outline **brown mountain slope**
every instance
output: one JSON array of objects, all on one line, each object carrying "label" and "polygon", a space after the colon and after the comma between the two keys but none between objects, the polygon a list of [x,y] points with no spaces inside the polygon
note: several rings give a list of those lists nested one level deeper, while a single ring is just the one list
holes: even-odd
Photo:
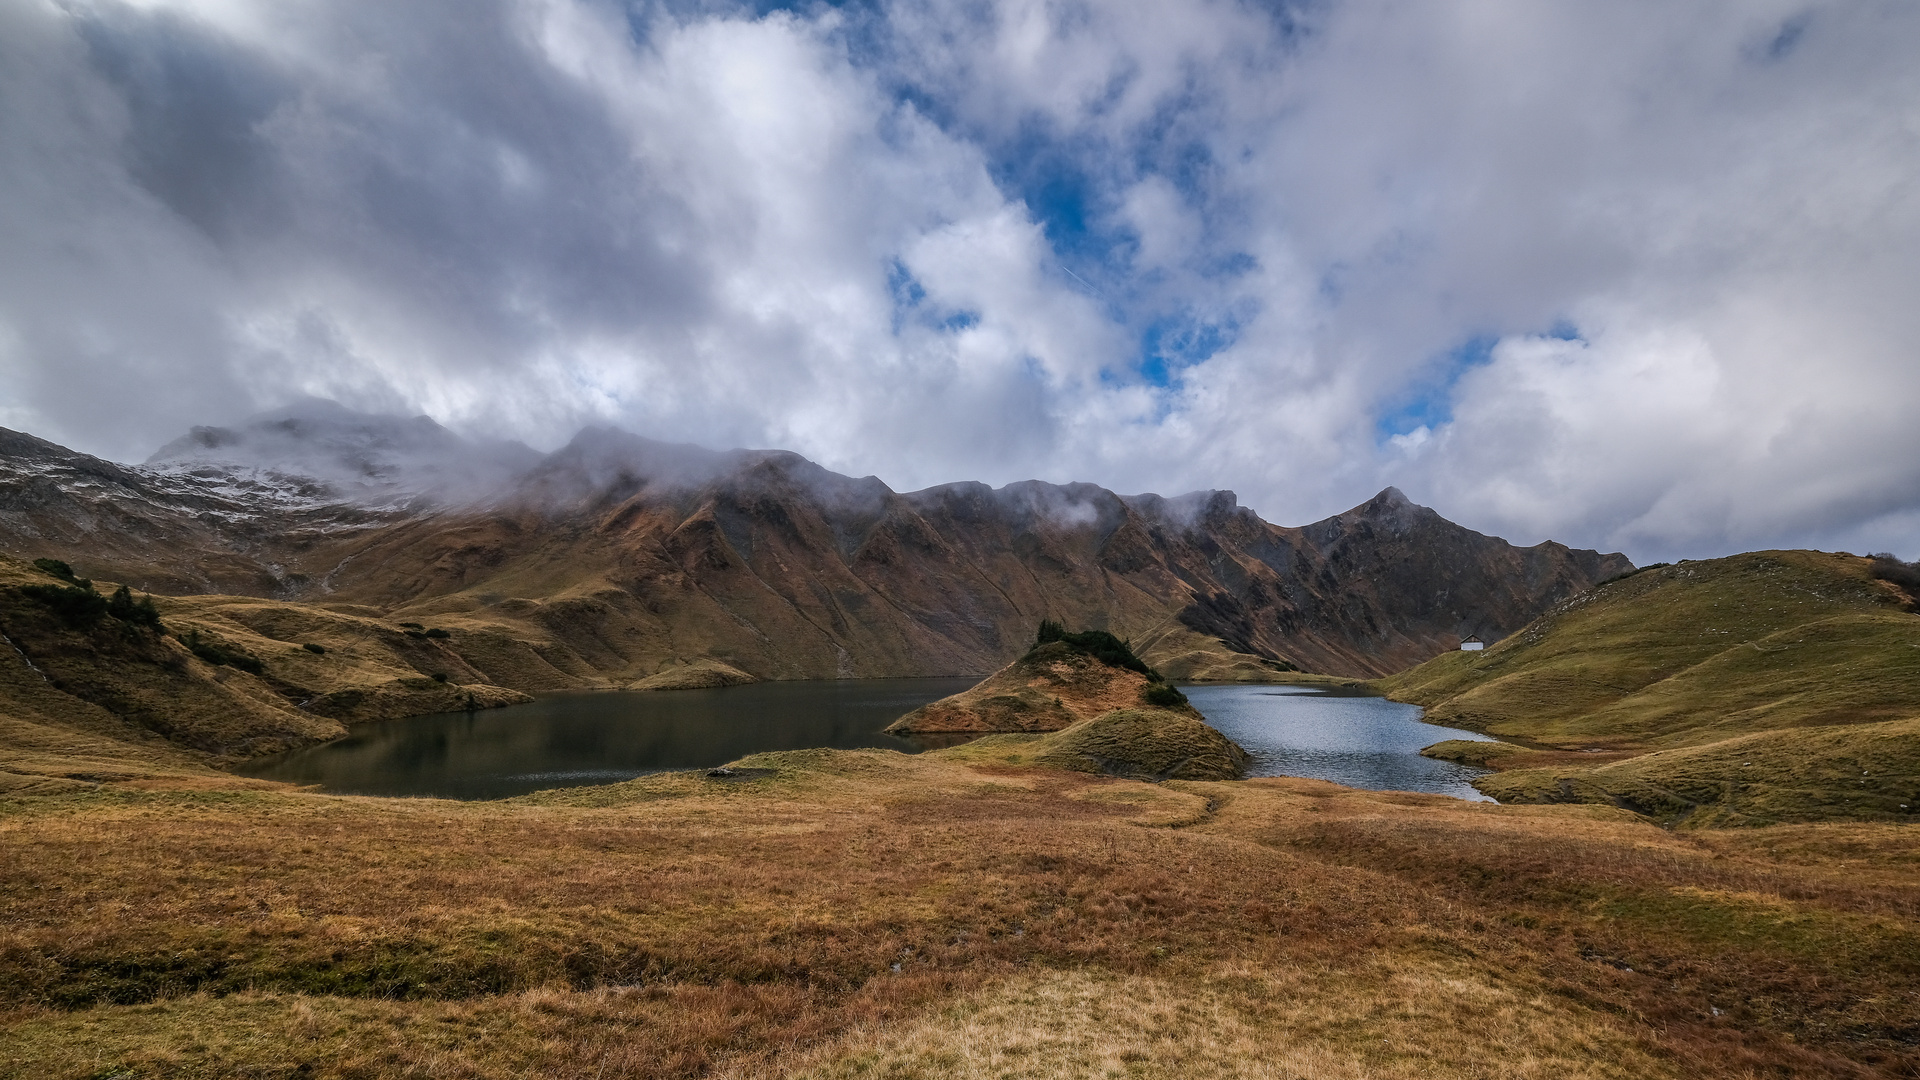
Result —
[{"label": "brown mountain slope", "polygon": [[135,583],[138,588],[169,594],[216,592],[255,596],[292,595],[317,585],[285,567],[289,554],[411,516],[407,509],[373,509],[345,502],[319,482],[288,476],[248,477],[163,471],[122,465],[78,453],[26,434],[0,428],[0,552],[24,558],[53,557],[76,563],[84,574]]},{"label": "brown mountain slope", "polygon": [[[281,499],[196,473],[219,491],[182,494],[180,475],[110,465],[22,436],[0,447],[0,548],[22,555],[63,557],[85,572],[159,590],[190,588],[364,606],[365,614],[459,625],[494,649],[491,659],[462,650],[489,681],[522,689],[624,684],[704,659],[722,662],[758,679],[991,672],[1018,655],[1043,616],[1129,636],[1177,678],[1216,672],[1242,679],[1287,666],[1350,676],[1384,675],[1448,649],[1467,633],[1498,639],[1552,604],[1630,566],[1624,557],[1543,544],[1524,550],[1453,524],[1390,489],[1350,512],[1303,528],[1274,527],[1238,505],[1231,492],[1122,497],[1089,484],[948,485],[902,495],[872,477],[853,480],[781,451],[715,452],[590,429],[482,505],[391,504],[377,510]],[[88,470],[114,472],[112,484],[82,479]],[[187,497],[229,500],[211,512]]]}]

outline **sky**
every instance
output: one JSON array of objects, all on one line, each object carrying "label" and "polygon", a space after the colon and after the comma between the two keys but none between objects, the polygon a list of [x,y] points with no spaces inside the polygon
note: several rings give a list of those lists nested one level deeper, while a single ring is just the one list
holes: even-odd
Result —
[{"label": "sky", "polygon": [[1790,545],[1920,556],[1920,8],[1909,0],[1086,0],[894,0],[828,5],[509,0],[0,0],[0,424],[119,461],[138,461],[192,425],[228,423],[309,395],[553,449],[590,423],[714,447],[780,447],[904,491],[948,481],[1084,480],[1127,493],[1229,488],[1269,520],[1296,525],[1350,508],[1389,484],[1469,527],[1527,544],[1549,538],[1653,561]]}]

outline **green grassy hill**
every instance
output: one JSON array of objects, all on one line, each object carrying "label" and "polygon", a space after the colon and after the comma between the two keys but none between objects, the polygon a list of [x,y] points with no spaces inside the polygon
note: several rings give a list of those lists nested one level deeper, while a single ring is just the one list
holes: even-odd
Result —
[{"label": "green grassy hill", "polygon": [[[1697,823],[1905,815],[1920,799],[1920,728],[1898,722],[1920,717],[1920,620],[1903,591],[1872,576],[1867,558],[1803,551],[1768,551],[1652,569],[1609,583],[1560,605],[1527,628],[1481,653],[1452,653],[1373,684],[1397,699],[1424,705],[1435,722],[1485,731],[1527,748],[1488,759],[1505,773],[1480,783],[1495,798],[1523,801],[1609,801],[1663,818]],[[1569,751],[1604,753],[1592,766],[1570,759]]]}]

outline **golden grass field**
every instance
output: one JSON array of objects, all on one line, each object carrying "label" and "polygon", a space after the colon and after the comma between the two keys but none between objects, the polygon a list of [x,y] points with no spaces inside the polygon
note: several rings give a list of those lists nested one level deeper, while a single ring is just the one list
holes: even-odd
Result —
[{"label": "golden grass field", "polygon": [[1360,792],[1306,780],[1146,783],[993,763],[960,750],[927,754],[811,751],[745,760],[772,773],[741,781],[680,774],[491,803],[368,799],[286,791],[129,788],[0,800],[0,1063],[8,1077],[1135,1077],[1911,1077],[1920,1066],[1920,844],[1904,826],[1853,823],[1671,833],[1611,807],[1474,805],[1436,796]]}]

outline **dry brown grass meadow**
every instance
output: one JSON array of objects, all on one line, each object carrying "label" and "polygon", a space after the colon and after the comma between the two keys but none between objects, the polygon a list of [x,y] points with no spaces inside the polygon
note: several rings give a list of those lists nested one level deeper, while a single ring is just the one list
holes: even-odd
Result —
[{"label": "dry brown grass meadow", "polygon": [[679,774],[496,803],[363,799],[291,791],[116,788],[0,801],[0,1069],[7,1077],[1285,1077],[1906,1077],[1920,1072],[1920,834],[1897,824],[1822,824],[1672,833],[1610,807],[1473,805],[1435,796],[1359,792],[1305,780],[1151,784],[990,763],[979,755],[817,751],[749,759],[773,774],[739,782]]}]

